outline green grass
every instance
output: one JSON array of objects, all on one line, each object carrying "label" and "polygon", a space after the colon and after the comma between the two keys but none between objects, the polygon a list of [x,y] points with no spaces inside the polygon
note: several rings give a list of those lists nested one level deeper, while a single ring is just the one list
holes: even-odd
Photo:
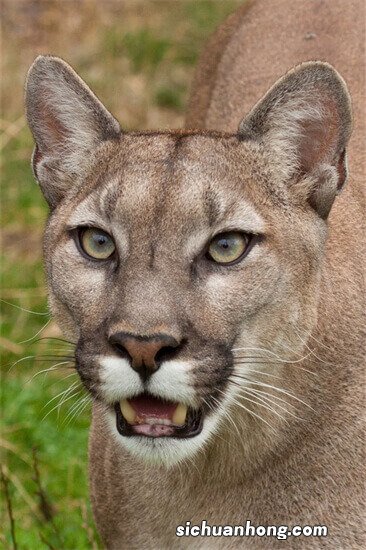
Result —
[{"label": "green grass", "polygon": [[[42,539],[47,540],[54,548],[90,548],[90,542],[82,524],[83,505],[87,502],[86,495],[86,451],[88,420],[87,413],[69,423],[66,414],[67,408],[58,416],[56,409],[47,416],[47,412],[52,410],[56,400],[46,406],[47,402],[68,386],[57,377],[38,378],[37,383],[28,382],[35,370],[30,362],[19,367],[24,371],[18,378],[10,377],[4,381],[6,385],[6,393],[3,397],[2,407],[6,412],[6,419],[2,432],[2,437],[12,449],[8,453],[8,465],[12,504],[14,508],[17,541],[20,548],[42,548]],[[35,479],[34,450],[40,475],[41,488],[52,511],[51,519],[45,512],[39,497],[40,488]],[[90,510],[87,518],[91,526]],[[9,534],[7,540],[10,546]]]},{"label": "green grass", "polygon": [[171,88],[167,86],[161,86],[156,92],[154,98],[155,103],[159,106],[180,111],[183,109],[183,99],[182,97],[185,92],[184,87]]},{"label": "green grass", "polygon": [[[4,28],[5,57],[8,71],[3,86],[5,111],[2,115],[2,131],[8,141],[2,150],[2,168],[1,211],[3,250],[1,259],[2,311],[1,336],[2,340],[0,449],[13,512],[18,550],[53,548],[60,550],[97,548],[99,544],[93,525],[88,496],[87,477],[87,443],[90,414],[89,406],[73,417],[73,407],[83,392],[62,403],[62,395],[77,378],[66,364],[49,373],[35,374],[62,361],[63,356],[68,354],[67,345],[57,340],[37,339],[60,336],[54,324],[49,321],[42,256],[41,234],[47,217],[47,206],[31,172],[30,159],[33,146],[31,136],[21,117],[23,109],[22,84],[27,68],[37,53],[48,51],[60,55],[71,62],[108,106],[120,119],[125,128],[145,128],[152,119],[154,127],[172,127],[181,125],[191,79],[199,51],[210,32],[241,2],[234,0],[197,0],[133,2],[112,5],[121,12],[108,12],[107,4],[103,5],[103,19],[97,12],[99,4],[85,3],[77,7],[75,3],[67,3],[61,11],[57,2],[43,3],[41,11],[41,46],[37,46],[37,34],[30,38],[31,24],[24,13],[16,10],[11,0],[4,0],[16,29],[24,29],[17,34]],[[1,500],[0,547],[13,548],[10,525],[5,499]],[[80,16],[82,25],[78,32],[73,30]],[[14,131],[13,121],[21,121]]]},{"label": "green grass", "polygon": [[[32,147],[29,134],[25,129],[17,138],[12,140],[4,150],[2,205],[3,238],[2,279],[1,336],[6,342],[2,353],[1,400],[1,442],[3,471],[8,483],[15,523],[18,549],[59,548],[65,549],[90,548],[90,537],[83,525],[86,520],[94,539],[91,515],[88,503],[86,471],[89,410],[69,422],[67,415],[77,395],[58,409],[51,410],[60,401],[55,396],[69,387],[76,377],[63,378],[71,373],[70,369],[60,370],[31,379],[37,372],[61,361],[54,358],[51,362],[44,356],[51,353],[61,357],[65,346],[56,341],[22,342],[35,336],[49,320],[39,238],[47,213],[47,208],[31,173],[29,159]],[[0,542],[4,548],[11,548],[11,538],[4,500],[2,506],[2,538]],[[39,494],[40,488],[35,480],[34,449],[40,476],[42,490],[52,510],[52,517],[46,517]],[[37,359],[22,359],[36,355]]]},{"label": "green grass", "polygon": [[32,142],[30,133],[27,128],[23,128],[21,132],[7,144],[2,153],[3,157],[2,178],[3,183],[1,192],[2,204],[2,224],[4,228],[8,229],[13,226],[23,228],[28,226],[40,228],[46,219],[47,211],[46,205],[39,188],[33,177],[30,167],[30,155],[32,151]]},{"label": "green grass", "polygon": [[[84,391],[70,399],[58,408],[61,397],[53,399],[68,388],[77,378],[76,374],[67,378],[73,371],[65,365],[56,370],[33,377],[38,372],[62,361],[63,353],[67,346],[60,341],[32,339],[50,319],[48,312],[42,259],[40,233],[47,216],[47,207],[30,169],[32,142],[28,130],[24,129],[3,149],[2,198],[3,251],[1,262],[2,301],[1,306],[1,334],[4,346],[1,356],[1,426],[0,447],[2,454],[3,473],[8,481],[8,488],[14,515],[16,539],[19,549],[59,548],[64,549],[89,549],[92,542],[97,545],[87,493],[87,443],[90,407],[74,418],[68,416],[78,397],[84,397]],[[0,547],[11,548],[12,542],[4,498],[1,511]],[[34,452],[39,475],[42,490],[35,479]],[[52,514],[50,518],[40,497],[40,491]],[[48,335],[46,327],[39,337]]]},{"label": "green grass", "polygon": [[121,55],[127,55],[131,63],[133,72],[139,72],[143,70],[152,71],[157,68],[164,58],[172,44],[169,40],[156,36],[149,28],[142,28],[135,32],[128,32],[122,36],[116,27],[106,32],[105,41],[105,45],[108,52],[114,57],[118,57]]}]

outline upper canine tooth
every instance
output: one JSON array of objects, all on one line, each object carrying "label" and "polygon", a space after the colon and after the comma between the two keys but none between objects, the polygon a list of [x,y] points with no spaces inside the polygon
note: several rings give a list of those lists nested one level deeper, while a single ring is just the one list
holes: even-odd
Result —
[{"label": "upper canine tooth", "polygon": [[181,403],[179,403],[176,408],[174,413],[172,419],[173,424],[179,425],[183,425],[185,423],[187,414],[187,406]]},{"label": "upper canine tooth", "polygon": [[120,406],[121,412],[126,421],[131,424],[135,422],[136,420],[136,413],[132,407],[129,403],[127,399],[124,399],[120,401]]}]

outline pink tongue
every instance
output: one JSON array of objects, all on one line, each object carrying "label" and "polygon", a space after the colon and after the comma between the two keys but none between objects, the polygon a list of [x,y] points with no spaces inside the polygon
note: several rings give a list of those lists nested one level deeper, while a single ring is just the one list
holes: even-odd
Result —
[{"label": "pink tongue", "polygon": [[145,395],[141,395],[134,398],[128,400],[130,404],[135,411],[137,415],[140,419],[149,418],[147,417],[154,418],[167,419],[171,420],[176,409],[178,404],[161,400],[152,396]]}]

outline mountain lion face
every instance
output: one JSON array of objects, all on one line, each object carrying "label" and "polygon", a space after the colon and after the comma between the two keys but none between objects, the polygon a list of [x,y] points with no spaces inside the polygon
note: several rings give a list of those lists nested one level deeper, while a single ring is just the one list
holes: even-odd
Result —
[{"label": "mountain lion face", "polygon": [[145,459],[173,463],[191,455],[216,434],[221,424],[239,417],[243,408],[258,414],[248,401],[242,401],[243,391],[255,391],[255,373],[278,377],[276,386],[286,388],[287,363],[306,354],[305,337],[316,324],[318,285],[326,234],[326,218],[336,193],[344,183],[346,172],[344,148],[350,132],[349,100],[341,79],[329,65],[317,63],[303,65],[277,84],[245,120],[236,135],[197,132],[123,133],[118,124],[74,72],[63,61],[49,57],[37,59],[30,72],[27,85],[28,120],[36,141],[33,163],[35,174],[52,209],[45,237],[45,254],[52,310],[62,329],[76,343],[76,366],[83,383],[106,415],[106,430],[112,430],[118,443]]}]

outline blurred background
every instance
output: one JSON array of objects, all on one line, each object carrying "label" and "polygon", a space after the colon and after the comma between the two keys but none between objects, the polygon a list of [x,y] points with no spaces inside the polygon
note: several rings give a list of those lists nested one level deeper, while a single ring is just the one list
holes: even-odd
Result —
[{"label": "blurred background", "polygon": [[242,0],[81,0],[1,0],[1,112],[0,121],[1,143],[1,229],[2,244],[1,267],[2,300],[1,357],[1,500],[0,547],[24,549],[92,549],[101,547],[93,526],[87,487],[87,441],[90,412],[90,401],[79,384],[73,367],[72,350],[48,315],[42,256],[42,233],[47,214],[47,207],[32,176],[30,162],[33,144],[23,113],[23,85],[28,68],[38,54],[51,53],[62,57],[69,62],[119,120],[124,129],[164,129],[181,127],[195,65],[200,51],[209,35],[221,21],[241,4]]}]

